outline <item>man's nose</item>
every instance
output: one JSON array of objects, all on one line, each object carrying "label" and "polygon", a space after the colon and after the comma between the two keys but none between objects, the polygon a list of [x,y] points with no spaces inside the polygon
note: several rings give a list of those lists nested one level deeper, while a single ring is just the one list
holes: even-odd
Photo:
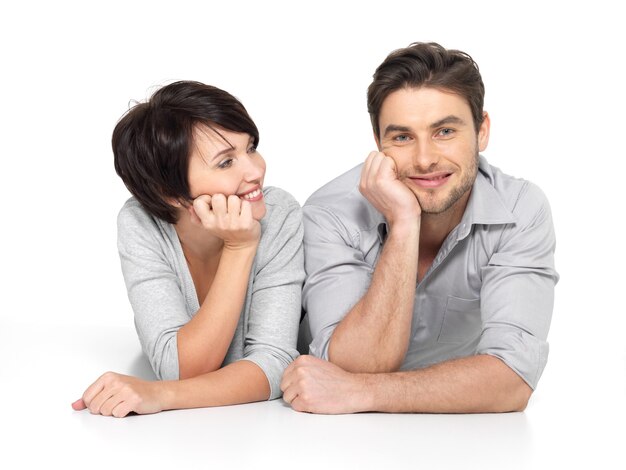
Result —
[{"label": "man's nose", "polygon": [[430,139],[419,139],[416,143],[414,150],[412,161],[413,165],[415,168],[425,172],[434,167],[438,162],[440,157],[435,145]]}]

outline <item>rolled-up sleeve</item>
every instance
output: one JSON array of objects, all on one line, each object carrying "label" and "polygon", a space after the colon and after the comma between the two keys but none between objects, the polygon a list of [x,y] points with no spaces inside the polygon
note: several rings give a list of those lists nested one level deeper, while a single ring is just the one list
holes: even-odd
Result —
[{"label": "rolled-up sleeve", "polygon": [[243,359],[253,362],[263,370],[270,385],[270,400],[281,396],[280,384],[284,370],[298,355],[296,347],[301,308],[301,292],[304,275],[302,240],[303,236],[302,211],[296,201],[292,200],[288,207],[277,207],[273,210],[272,217],[268,222],[263,242],[258,251],[264,253],[258,258],[251,298],[251,303],[244,348]]},{"label": "rolled-up sleeve", "polygon": [[132,208],[123,208],[118,217],[118,247],[122,270],[129,298],[134,314],[135,325],[142,348],[148,358],[157,378],[165,380],[179,379],[179,370],[177,344],[177,331],[191,319],[187,313],[185,300],[179,280],[172,265],[166,258],[152,234],[157,228],[148,228],[145,224],[155,224],[146,216],[138,217]]},{"label": "rolled-up sleeve", "polygon": [[499,358],[520,376],[531,388],[535,388],[547,362],[548,352],[547,336],[551,320],[554,300],[554,288],[559,279],[554,264],[555,236],[549,204],[540,189],[529,183],[519,200],[513,212],[517,220],[516,224],[509,224],[503,231],[499,246],[482,269],[481,308],[483,330],[477,349],[477,354],[488,354]]},{"label": "rolled-up sleeve", "polygon": [[363,297],[370,285],[373,268],[371,264],[365,260],[364,252],[360,246],[359,232],[351,233],[335,214],[322,207],[311,205],[304,205],[304,221],[305,233],[304,240],[306,279],[303,291],[303,306],[307,314],[312,341],[309,346],[309,354],[328,360],[328,348],[330,339],[335,328],[351,308]]}]

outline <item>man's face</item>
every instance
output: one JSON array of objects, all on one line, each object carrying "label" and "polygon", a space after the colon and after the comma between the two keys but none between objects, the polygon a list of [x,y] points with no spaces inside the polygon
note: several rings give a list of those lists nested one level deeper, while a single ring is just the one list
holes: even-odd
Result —
[{"label": "man's face", "polygon": [[465,204],[476,177],[478,165],[478,153],[487,147],[489,132],[489,118],[487,114],[477,134],[475,129],[470,108],[465,99],[458,95],[432,88],[402,88],[390,94],[382,104],[379,120],[381,136],[377,141],[379,149],[395,161],[399,178],[416,196],[423,212],[427,214],[441,214],[459,204]]}]

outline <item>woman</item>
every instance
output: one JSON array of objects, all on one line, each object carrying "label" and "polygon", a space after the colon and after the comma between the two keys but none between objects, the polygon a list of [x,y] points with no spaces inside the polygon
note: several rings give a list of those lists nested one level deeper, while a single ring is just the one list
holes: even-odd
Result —
[{"label": "woman", "polygon": [[224,405],[279,398],[281,376],[286,366],[297,357],[296,343],[300,309],[300,292],[303,276],[301,208],[291,195],[277,188],[264,188],[265,162],[257,150],[259,132],[242,104],[227,92],[198,82],[180,81],[161,88],[145,103],[136,105],[117,123],[112,140],[116,171],[133,196],[125,204],[118,215],[118,246],[123,272],[141,345],[160,381],[148,381],[109,372],[97,379],[72,406],[76,410],[89,409],[91,413],[121,417],[133,412],[141,414],[173,409]]}]

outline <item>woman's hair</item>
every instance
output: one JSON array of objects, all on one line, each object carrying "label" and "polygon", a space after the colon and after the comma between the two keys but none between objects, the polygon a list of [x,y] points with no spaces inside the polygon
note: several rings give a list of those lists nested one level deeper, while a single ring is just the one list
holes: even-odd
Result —
[{"label": "woman's hair", "polygon": [[379,118],[382,105],[389,94],[401,88],[415,88],[424,87],[437,88],[452,92],[464,98],[468,103],[471,110],[476,133],[483,121],[484,86],[478,66],[468,54],[457,50],[448,50],[436,43],[413,43],[408,47],[397,50],[391,53],[376,70],[373,76],[373,81],[368,88],[367,97],[368,110],[375,135],[380,139]]},{"label": "woman's hair", "polygon": [[219,128],[251,135],[255,147],[259,142],[258,129],[239,100],[219,88],[192,81],[178,81],[156,91],[147,102],[135,105],[118,122],[113,132],[112,142],[115,170],[131,193],[150,214],[172,224],[177,222],[177,209],[167,201],[190,201],[191,197],[188,179],[189,160],[193,147],[195,129],[200,126],[207,126],[219,134]]}]

